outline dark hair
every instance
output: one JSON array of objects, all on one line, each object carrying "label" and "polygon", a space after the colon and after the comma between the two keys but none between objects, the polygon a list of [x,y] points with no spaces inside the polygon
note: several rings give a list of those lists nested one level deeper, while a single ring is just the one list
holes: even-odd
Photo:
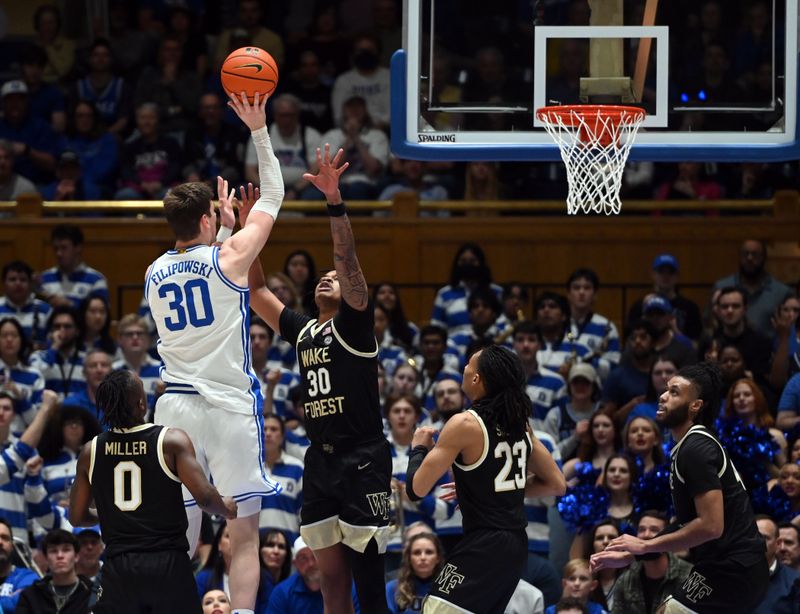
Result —
[{"label": "dark hair", "polygon": [[591,461],[597,451],[597,444],[593,437],[593,428],[595,419],[599,416],[604,416],[610,420],[614,431],[613,447],[616,451],[622,448],[621,431],[615,422],[613,412],[605,408],[601,408],[592,415],[589,419],[589,427],[585,433],[581,436],[577,452],[577,458],[581,461]]},{"label": "dark hair", "polygon": [[47,63],[48,59],[46,51],[39,44],[34,44],[28,46],[21,54],[20,60],[22,65],[35,65],[43,68]]},{"label": "dark hair", "polygon": [[414,334],[405,315],[397,288],[392,283],[383,281],[379,283],[374,287],[372,297],[374,302],[377,306],[377,295],[381,288],[385,286],[390,286],[394,291],[396,298],[395,307],[390,310],[385,309],[389,320],[389,330],[395,340],[400,342],[404,347],[409,348],[413,347],[414,338]]},{"label": "dark hair", "polygon": [[58,316],[67,315],[71,317],[76,328],[79,333],[80,327],[79,317],[75,308],[69,305],[59,305],[54,307],[51,312],[47,322],[47,330],[51,332],[54,321]]},{"label": "dark hair", "polygon": [[269,338],[271,342],[274,338],[274,332],[271,328],[263,319],[258,316],[251,316],[249,326],[258,326],[266,329],[268,338]]},{"label": "dark hair", "polygon": [[422,412],[421,402],[414,394],[391,394],[386,399],[383,406],[383,412],[384,416],[388,421],[390,410],[394,404],[400,401],[406,401],[413,407],[418,419]]},{"label": "dark hair", "polygon": [[469,296],[467,302],[467,308],[469,312],[476,306],[479,301],[484,303],[486,305],[497,315],[501,314],[502,306],[495,292],[488,286],[479,286],[472,291]]},{"label": "dark hair", "polygon": [[[9,317],[0,319],[0,330],[6,324],[12,324],[16,329],[20,337],[20,349],[18,353],[18,359],[22,364],[27,364],[30,350],[30,341],[26,336],[24,330],[19,322],[15,318]],[[32,334],[36,333],[32,330]]]},{"label": "dark hair", "polygon": [[677,375],[689,381],[695,390],[698,399],[702,400],[703,404],[697,416],[696,423],[701,424],[710,430],[714,430],[714,425],[719,413],[722,389],[723,385],[720,371],[717,364],[702,362],[692,365],[688,365],[679,370]]},{"label": "dark hair", "polygon": [[604,489],[608,489],[608,469],[612,461],[619,459],[621,459],[625,461],[628,467],[630,476],[630,483],[628,488],[628,492],[632,499],[632,492],[638,476],[637,466],[629,455],[619,452],[610,456],[606,461],[603,470],[601,484]]},{"label": "dark hair", "polygon": [[563,597],[555,604],[555,613],[577,610],[584,614],[589,614],[588,606],[579,599],[574,597]]},{"label": "dark hair", "polygon": [[526,391],[527,380],[523,366],[518,356],[506,348],[492,344],[482,350],[478,358],[477,367],[487,394],[473,404],[473,408],[481,417],[487,425],[501,430],[504,436],[516,439],[523,437],[527,431],[528,417],[531,413],[531,402]]},{"label": "dark hair", "polygon": [[639,520],[645,517],[649,517],[654,518],[661,521],[665,523],[665,525],[669,523],[669,519],[666,513],[662,511],[654,509],[647,509],[639,515]]},{"label": "dark hair", "polygon": [[[268,528],[263,534],[259,543],[259,551],[266,546],[267,540],[276,536],[283,537],[286,548],[286,555],[283,563],[281,567],[279,577],[276,583],[284,580],[291,575],[292,559],[292,544],[289,538],[285,532],[274,528]],[[267,569],[260,555],[259,556],[260,565],[263,570]]]},{"label": "dark hair", "polygon": [[470,341],[466,347],[464,352],[465,360],[468,362],[474,354],[494,344],[493,339],[488,337],[479,337]]},{"label": "dark hair", "polygon": [[513,337],[515,337],[519,334],[524,334],[535,335],[541,344],[541,329],[532,320],[523,320],[514,325]]},{"label": "dark hair", "polygon": [[363,108],[364,110],[363,126],[367,128],[372,128],[374,125],[374,121],[369,112],[366,100],[361,96],[355,95],[348,98],[343,102],[342,107],[343,111],[348,109]]},{"label": "dark hair", "polygon": [[40,550],[47,555],[48,548],[52,546],[68,545],[72,546],[75,552],[77,553],[79,549],[79,543],[77,537],[70,532],[63,529],[53,529],[44,536],[40,544]]},{"label": "dark hair", "polygon": [[479,263],[480,270],[480,278],[476,280],[478,285],[489,285],[492,280],[491,271],[488,265],[485,254],[481,247],[476,243],[472,242],[468,242],[461,245],[458,249],[455,255],[452,263],[449,284],[452,288],[458,286],[461,280],[459,274],[458,261],[464,252],[470,251],[475,255]]},{"label": "dark hair", "polygon": [[38,7],[35,12],[33,18],[34,28],[37,32],[39,31],[41,18],[47,13],[53,14],[56,18],[58,29],[60,32],[62,24],[62,19],[61,14],[58,8],[52,5],[46,4]]},{"label": "dark hair", "polygon": [[743,303],[743,307],[747,307],[748,303],[747,294],[746,290],[740,286],[733,285],[729,285],[724,287],[720,289],[719,293],[716,299],[716,305],[718,305],[722,297],[728,294],[734,293],[738,293],[742,297]]},{"label": "dark hair", "polygon": [[93,139],[97,139],[104,134],[104,121],[98,110],[96,105],[91,101],[78,99],[70,106],[68,116],[68,122],[66,132],[68,136],[74,137],[78,136],[75,117],[79,107],[84,106],[91,110],[93,117],[93,126],[88,134]]},{"label": "dark hair", "polygon": [[177,186],[169,190],[163,201],[165,216],[177,239],[181,241],[188,241],[194,239],[199,233],[199,224],[203,216],[209,213],[213,194],[211,190],[204,182],[189,182]]},{"label": "dark hair", "polygon": [[413,603],[415,596],[415,575],[412,567],[410,554],[412,544],[421,539],[427,539],[433,543],[438,555],[439,559],[433,570],[431,578],[436,578],[439,574],[445,563],[445,556],[444,549],[439,538],[434,534],[430,532],[425,532],[414,535],[403,548],[401,565],[399,569],[397,589],[395,596],[395,600],[396,604],[400,610],[404,611]]},{"label": "dark hair", "polygon": [[654,340],[658,337],[658,333],[654,326],[650,321],[642,319],[637,319],[628,326],[628,331],[627,336],[632,335],[634,331],[639,330],[644,330],[651,339]]},{"label": "dark hair", "polygon": [[427,336],[434,335],[439,336],[444,344],[448,343],[447,342],[448,336],[447,331],[443,327],[433,324],[429,324],[422,327],[419,335],[421,344],[423,338]]},{"label": "dark hair", "polygon": [[636,420],[645,420],[649,425],[653,431],[655,436],[655,443],[652,452],[653,461],[655,465],[663,464],[666,460],[663,448],[663,430],[652,417],[644,415],[630,416],[623,428],[622,437],[624,450],[632,457],[637,456],[629,450],[628,437],[632,423]]},{"label": "dark hair", "polygon": [[668,362],[674,365],[677,373],[681,366],[672,356],[660,354],[656,356],[651,365],[649,371],[647,390],[645,396],[645,402],[651,402],[658,401],[660,394],[655,388],[653,384],[653,371],[654,373],[656,363],[663,362]]},{"label": "dark hair", "polygon": [[[85,319],[90,303],[94,300],[98,300],[102,302],[106,311],[106,319],[99,333],[99,340],[97,344],[97,349],[100,349],[112,356],[116,355],[117,345],[110,333],[111,318],[111,307],[105,295],[98,292],[93,292],[88,295],[80,304],[78,311],[78,326],[80,338],[82,342],[87,332]],[[87,351],[93,349],[86,346]]]},{"label": "dark hair", "polygon": [[586,279],[593,287],[596,292],[599,288],[599,278],[597,274],[594,270],[587,268],[578,268],[571,273],[568,278],[566,283],[566,287],[568,290],[573,282],[580,279]]},{"label": "dark hair", "polygon": [[[227,522],[223,519],[214,536],[208,557],[203,569],[211,571],[206,586],[202,590],[209,590],[211,587],[222,586],[225,569],[224,558],[219,551],[219,544],[223,534],[227,526]],[[291,558],[289,549],[287,551],[287,558]]]},{"label": "dark hair", "polygon": [[567,318],[570,316],[570,308],[567,299],[562,295],[556,292],[550,291],[543,291],[536,299],[534,306],[534,313],[538,312],[545,301],[554,301],[562,312]]},{"label": "dark hair", "polygon": [[800,527],[790,522],[782,522],[778,524],[778,530],[783,529],[791,529],[795,531],[798,542],[800,542]]},{"label": "dark hair", "polygon": [[119,429],[130,428],[136,425],[136,422],[131,404],[140,392],[136,376],[133,372],[124,369],[110,372],[100,383],[96,392],[96,405],[102,412],[102,423],[110,429]]},{"label": "dark hair", "polygon": [[5,525],[8,530],[10,535],[13,537],[13,529],[10,523],[5,517],[1,516],[0,517],[0,525]]},{"label": "dark hair", "polygon": [[279,424],[282,436],[284,435],[286,429],[285,420],[282,416],[272,413],[268,413],[263,416],[263,420],[271,419],[276,420]]},{"label": "dark hair", "polygon": [[50,237],[51,242],[58,240],[67,240],[71,242],[76,246],[82,245],[84,242],[84,236],[82,230],[77,226],[70,224],[59,224],[52,229]]},{"label": "dark hair", "polygon": [[622,534],[618,521],[611,517],[606,517],[592,527],[591,531],[589,533],[588,543],[585,544],[586,547],[582,557],[588,560],[593,552],[591,551],[598,529],[604,526],[611,526],[616,529],[618,536]]},{"label": "dark hair", "polygon": [[5,391],[0,391],[0,399],[6,399],[10,401],[16,413],[17,402],[16,398],[10,393]]},{"label": "dark hair", "polygon": [[2,277],[4,281],[9,272],[21,273],[27,275],[30,280],[33,276],[33,268],[26,262],[22,260],[13,260],[4,265],[2,271]]},{"label": "dark hair", "polygon": [[103,37],[96,37],[92,42],[89,47],[88,52],[90,55],[97,47],[103,47],[107,49],[113,56],[113,49],[109,40]]},{"label": "dark hair", "polygon": [[55,460],[62,452],[64,447],[63,428],[65,423],[78,419],[82,422],[84,429],[82,444],[89,442],[102,431],[96,418],[88,411],[80,406],[68,405],[62,405],[59,411],[50,418],[46,425],[39,445],[38,450],[44,460],[49,461]]},{"label": "dark hair", "polygon": [[308,251],[302,249],[298,249],[289,253],[284,262],[283,272],[291,280],[288,267],[290,260],[298,255],[303,256],[306,262],[308,269],[308,276],[302,288],[297,288],[297,291],[301,293],[300,299],[304,310],[308,313],[313,313],[317,310],[314,299],[315,289],[317,281],[317,270],[314,259]]},{"label": "dark hair", "polygon": [[503,285],[502,299],[505,300],[511,297],[514,288],[519,287],[521,292],[520,293],[520,297],[523,301],[527,301],[529,297],[529,291],[527,285],[519,282],[509,282]]}]

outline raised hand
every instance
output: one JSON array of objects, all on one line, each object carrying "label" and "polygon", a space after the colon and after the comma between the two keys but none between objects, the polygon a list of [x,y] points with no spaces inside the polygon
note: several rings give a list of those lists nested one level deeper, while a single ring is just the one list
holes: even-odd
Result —
[{"label": "raised hand", "polygon": [[266,95],[261,98],[259,93],[255,93],[254,98],[254,104],[250,104],[245,93],[241,91],[241,98],[237,98],[235,94],[229,93],[229,97],[228,106],[232,108],[245,125],[253,132],[266,126],[265,108],[269,96]]},{"label": "raised hand", "polygon": [[592,555],[590,558],[590,571],[594,573],[603,569],[617,569],[625,567],[631,564],[635,559],[634,555],[626,552],[611,552],[606,550]]},{"label": "raised hand", "polygon": [[228,228],[232,230],[235,225],[235,218],[233,208],[238,201],[235,196],[235,189],[228,190],[228,182],[218,175],[217,180],[217,189],[219,200],[219,208],[220,222],[221,226]]},{"label": "raised hand", "polygon": [[427,426],[423,426],[416,429],[413,435],[412,442],[412,448],[419,446],[424,446],[430,450],[435,444],[433,437],[440,431],[432,427]]},{"label": "raised hand", "polygon": [[332,160],[330,156],[330,146],[327,142],[324,147],[324,153],[317,147],[317,164],[319,169],[317,174],[305,173],[302,178],[311,183],[324,194],[330,204],[338,204],[342,201],[339,192],[339,177],[349,166],[348,162],[342,163],[344,151],[340,148]]},{"label": "raised hand", "polygon": [[616,552],[626,552],[635,555],[640,555],[648,553],[646,541],[630,535],[625,534],[614,539],[606,547],[605,551]]},{"label": "raised hand", "polygon": [[259,187],[254,187],[252,183],[248,183],[246,188],[242,185],[240,189],[239,219],[241,227],[244,227],[249,213],[256,202],[260,197],[260,191]]}]

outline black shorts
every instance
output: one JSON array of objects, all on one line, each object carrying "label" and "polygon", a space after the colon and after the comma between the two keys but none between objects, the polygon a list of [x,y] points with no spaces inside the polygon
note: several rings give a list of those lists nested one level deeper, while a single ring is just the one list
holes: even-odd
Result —
[{"label": "black shorts", "polygon": [[155,552],[138,552],[122,554],[108,559],[101,570],[101,587],[97,603],[93,609],[93,614],[139,614],[144,611],[153,614],[200,613],[202,609],[190,561],[187,552],[174,550]]},{"label": "black shorts", "polygon": [[489,530],[477,530],[466,534],[453,551],[447,555],[444,567],[432,586],[424,607],[423,612],[438,612],[466,611],[478,614],[496,614],[504,611],[522,576],[527,562],[528,544],[525,531]]},{"label": "black shorts", "polygon": [[389,443],[383,438],[345,452],[327,453],[315,445],[308,448],[305,457],[303,492],[303,503],[301,511],[301,532],[307,544],[313,549],[323,548],[341,542],[362,553],[371,538],[375,537],[379,547],[379,551],[383,552],[388,538],[389,508],[391,493],[392,460]]},{"label": "black shorts", "polygon": [[762,600],[769,585],[769,570],[764,556],[758,563],[747,566],[732,560],[704,561],[695,565],[687,578],[671,596],[687,607],[701,614],[745,614],[753,611]]}]

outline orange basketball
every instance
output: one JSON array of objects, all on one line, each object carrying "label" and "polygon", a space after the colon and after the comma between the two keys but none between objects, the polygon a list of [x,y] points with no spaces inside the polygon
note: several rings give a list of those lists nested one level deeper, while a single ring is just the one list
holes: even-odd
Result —
[{"label": "orange basketball", "polygon": [[254,104],[254,94],[259,93],[260,97],[273,94],[278,82],[278,67],[273,57],[265,51],[256,47],[244,47],[231,52],[223,63],[221,69],[221,79],[222,85],[226,92],[235,94],[238,98],[245,91],[250,103]]}]

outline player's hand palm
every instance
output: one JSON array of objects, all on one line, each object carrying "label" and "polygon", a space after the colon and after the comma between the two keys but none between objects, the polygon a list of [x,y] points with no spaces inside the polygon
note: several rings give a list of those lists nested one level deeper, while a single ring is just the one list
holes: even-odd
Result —
[{"label": "player's hand palm", "polygon": [[242,92],[240,98],[229,92],[229,97],[228,106],[233,109],[237,115],[249,129],[253,132],[266,126],[265,108],[269,96],[261,96],[257,91],[254,95],[254,104],[250,104],[244,92]]},{"label": "player's hand palm", "polygon": [[247,188],[240,186],[239,218],[241,227],[244,227],[250,212],[257,201],[260,197],[260,191],[259,187],[254,187],[252,183],[248,183]]},{"label": "player's hand palm", "polygon": [[317,148],[317,165],[319,169],[317,174],[305,173],[302,177],[311,183],[325,195],[331,201],[331,196],[335,195],[339,187],[339,177],[349,167],[349,162],[342,163],[344,152],[340,147],[332,160],[330,154],[330,146],[327,142],[324,147],[324,152],[319,148]]},{"label": "player's hand palm", "polygon": [[218,175],[217,180],[217,188],[219,200],[219,212],[221,225],[226,228],[233,229],[235,224],[234,208],[234,204],[238,202],[235,196],[235,188],[228,192],[228,182]]}]

